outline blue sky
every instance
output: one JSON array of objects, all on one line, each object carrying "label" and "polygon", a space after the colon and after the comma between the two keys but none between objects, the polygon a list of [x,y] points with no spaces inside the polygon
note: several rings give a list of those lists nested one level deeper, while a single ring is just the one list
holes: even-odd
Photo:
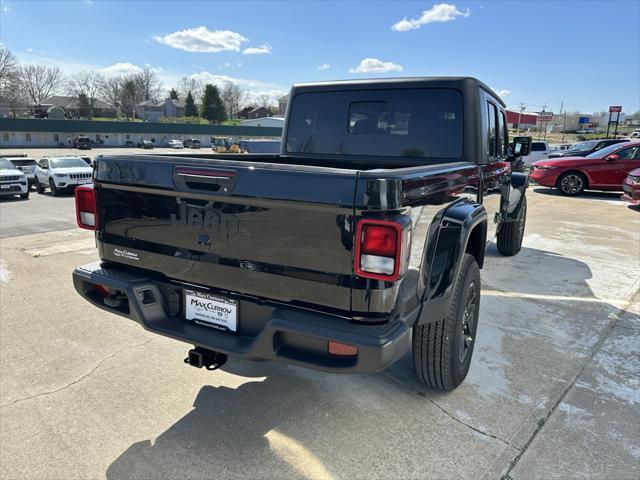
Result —
[{"label": "blue sky", "polygon": [[591,113],[620,103],[626,112],[640,111],[640,1],[548,1],[514,2],[493,1],[463,2],[386,1],[316,2],[308,1],[262,2],[84,1],[1,1],[0,41],[24,63],[44,63],[58,65],[69,74],[85,69],[117,74],[148,65],[156,69],[167,87],[175,84],[180,77],[194,75],[214,81],[229,79],[254,92],[268,92],[274,96],[287,91],[291,83],[318,80],[395,76],[474,75],[500,92],[512,108],[523,102],[529,110],[539,110],[542,105],[557,112],[563,100],[565,109]]}]

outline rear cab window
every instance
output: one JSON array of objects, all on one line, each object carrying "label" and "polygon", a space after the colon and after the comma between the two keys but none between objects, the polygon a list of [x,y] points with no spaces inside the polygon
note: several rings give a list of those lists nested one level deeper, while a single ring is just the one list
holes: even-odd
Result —
[{"label": "rear cab window", "polygon": [[293,98],[289,115],[286,152],[292,154],[311,154],[361,156],[434,158],[443,161],[459,161],[463,152],[463,104],[462,95],[458,90],[447,88],[393,89],[299,93]]}]

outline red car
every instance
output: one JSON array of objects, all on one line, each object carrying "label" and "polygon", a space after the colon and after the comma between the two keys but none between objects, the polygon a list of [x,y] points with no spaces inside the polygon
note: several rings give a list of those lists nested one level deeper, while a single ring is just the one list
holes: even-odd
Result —
[{"label": "red car", "polygon": [[559,189],[565,195],[573,196],[582,193],[585,189],[618,191],[622,189],[623,182],[630,171],[640,167],[640,142],[635,141],[611,145],[595,152],[585,157],[566,157],[543,160],[532,163],[530,178],[540,185]]},{"label": "red car", "polygon": [[623,183],[623,188],[624,194],[622,198],[627,201],[631,203],[636,205],[640,204],[640,168],[630,171]]}]

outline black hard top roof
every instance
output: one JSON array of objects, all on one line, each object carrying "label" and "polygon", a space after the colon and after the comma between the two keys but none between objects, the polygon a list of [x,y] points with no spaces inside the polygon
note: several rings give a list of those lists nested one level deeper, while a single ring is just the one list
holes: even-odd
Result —
[{"label": "black hard top roof", "polygon": [[399,88],[432,87],[450,87],[457,88],[463,91],[470,88],[481,88],[497,99],[504,108],[506,105],[498,95],[489,87],[479,80],[473,77],[392,77],[390,78],[379,78],[347,80],[339,80],[315,82],[294,84],[292,88],[297,93],[305,91],[351,90],[355,88],[360,89],[374,89],[394,87]]}]

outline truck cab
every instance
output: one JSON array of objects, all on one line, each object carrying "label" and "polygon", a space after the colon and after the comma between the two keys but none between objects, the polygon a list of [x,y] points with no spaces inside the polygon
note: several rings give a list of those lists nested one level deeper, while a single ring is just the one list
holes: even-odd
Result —
[{"label": "truck cab", "polygon": [[509,148],[505,106],[493,91],[477,79],[466,77],[437,77],[313,83],[292,86],[280,154],[177,153],[139,156],[107,155],[97,157],[92,186],[75,190],[79,226],[95,231],[100,261],[77,268],[73,275],[76,291],[95,306],[138,322],[146,329],[193,345],[186,363],[216,368],[230,355],[256,360],[273,360],[336,373],[362,373],[383,370],[411,350],[418,380],[432,387],[449,391],[463,382],[471,362],[480,305],[480,274],[487,246],[495,241],[498,251],[508,257],[520,251],[525,226],[527,175],[511,171],[511,163],[529,152],[529,138],[517,137]]}]

